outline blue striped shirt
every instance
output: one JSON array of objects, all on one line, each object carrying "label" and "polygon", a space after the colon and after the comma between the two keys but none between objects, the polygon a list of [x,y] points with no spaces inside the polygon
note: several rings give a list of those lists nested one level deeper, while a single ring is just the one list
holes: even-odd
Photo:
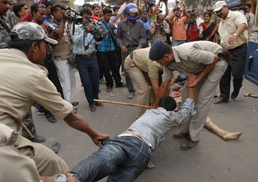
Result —
[{"label": "blue striped shirt", "polygon": [[[101,44],[98,47],[99,52],[108,52],[113,51],[115,50],[115,46],[111,36],[109,32],[103,39]],[[101,31],[103,32],[107,31],[110,27],[110,23],[111,25],[110,21],[109,23],[104,22],[104,20],[102,20],[98,22],[99,27],[100,26],[102,26],[105,28]]]}]

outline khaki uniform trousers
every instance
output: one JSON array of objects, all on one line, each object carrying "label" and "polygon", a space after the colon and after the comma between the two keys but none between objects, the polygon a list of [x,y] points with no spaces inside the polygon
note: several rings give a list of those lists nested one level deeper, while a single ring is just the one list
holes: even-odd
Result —
[{"label": "khaki uniform trousers", "polygon": [[[221,59],[221,60],[217,62],[214,66],[214,67],[209,74],[202,83],[200,83],[196,86],[195,91],[195,96],[196,108],[197,108],[196,112],[192,118],[191,118],[185,123],[181,126],[181,133],[185,133],[189,132],[192,141],[198,141],[199,139],[199,135],[203,127],[204,127],[207,116],[210,109],[211,103],[212,105],[214,94],[215,96],[216,89],[228,65],[229,64],[225,61]],[[188,95],[188,91],[186,85],[186,83],[183,88],[182,95],[182,102],[183,104]]]},{"label": "khaki uniform trousers", "polygon": [[[149,77],[147,73],[144,72],[136,66],[130,57],[129,55],[125,60],[124,63],[124,69],[127,71],[138,90],[138,98],[137,100],[139,105],[150,105],[148,104],[153,102],[151,101],[154,96],[154,92],[151,86],[151,82]],[[139,117],[144,114],[147,109],[145,108],[140,108],[138,111],[138,117]]]},{"label": "khaki uniform trousers", "polygon": [[39,174],[41,176],[52,176],[56,174],[63,173],[65,173],[69,171],[69,169],[67,165],[64,160],[59,157],[51,150],[42,144],[34,143],[21,136],[20,137],[15,145],[16,149],[18,150],[20,155],[28,156],[29,157],[34,160],[35,163]]},{"label": "khaki uniform trousers", "polygon": [[39,182],[41,181],[34,161],[30,158],[26,156],[22,155],[19,154],[17,149],[11,146],[3,146],[5,147],[0,147],[0,159],[1,157],[0,164],[0,182]]}]

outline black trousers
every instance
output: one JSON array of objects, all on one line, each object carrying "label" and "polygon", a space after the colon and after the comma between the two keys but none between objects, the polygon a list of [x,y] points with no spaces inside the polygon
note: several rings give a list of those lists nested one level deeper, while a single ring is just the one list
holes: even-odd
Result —
[{"label": "black trousers", "polygon": [[122,84],[121,80],[121,76],[119,72],[119,62],[117,53],[115,51],[112,51],[108,52],[99,52],[99,59],[102,69],[102,71],[105,77],[106,81],[106,86],[112,88],[113,86],[113,81],[112,77],[114,78],[116,86],[120,86]]},{"label": "black trousers", "polygon": [[224,98],[225,99],[229,99],[230,93],[231,73],[233,77],[233,88],[235,91],[239,91],[242,86],[243,78],[245,68],[247,49],[247,44],[245,44],[231,50],[229,50],[231,61],[232,62],[228,65],[227,69],[221,79],[220,84],[220,97]]}]

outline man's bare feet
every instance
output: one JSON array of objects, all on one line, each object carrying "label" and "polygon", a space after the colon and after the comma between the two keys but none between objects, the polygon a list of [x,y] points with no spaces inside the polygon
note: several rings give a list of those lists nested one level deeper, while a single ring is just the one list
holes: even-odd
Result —
[{"label": "man's bare feet", "polygon": [[226,141],[231,140],[235,140],[239,138],[242,134],[242,132],[232,132],[234,133],[228,132],[226,131],[222,138]]}]

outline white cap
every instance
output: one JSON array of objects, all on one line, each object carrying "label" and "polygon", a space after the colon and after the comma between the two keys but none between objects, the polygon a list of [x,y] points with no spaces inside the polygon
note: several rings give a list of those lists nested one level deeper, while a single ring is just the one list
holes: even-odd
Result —
[{"label": "white cap", "polygon": [[226,2],[224,1],[217,1],[214,6],[214,8],[213,12],[216,12],[222,9],[223,6],[227,6]]}]

